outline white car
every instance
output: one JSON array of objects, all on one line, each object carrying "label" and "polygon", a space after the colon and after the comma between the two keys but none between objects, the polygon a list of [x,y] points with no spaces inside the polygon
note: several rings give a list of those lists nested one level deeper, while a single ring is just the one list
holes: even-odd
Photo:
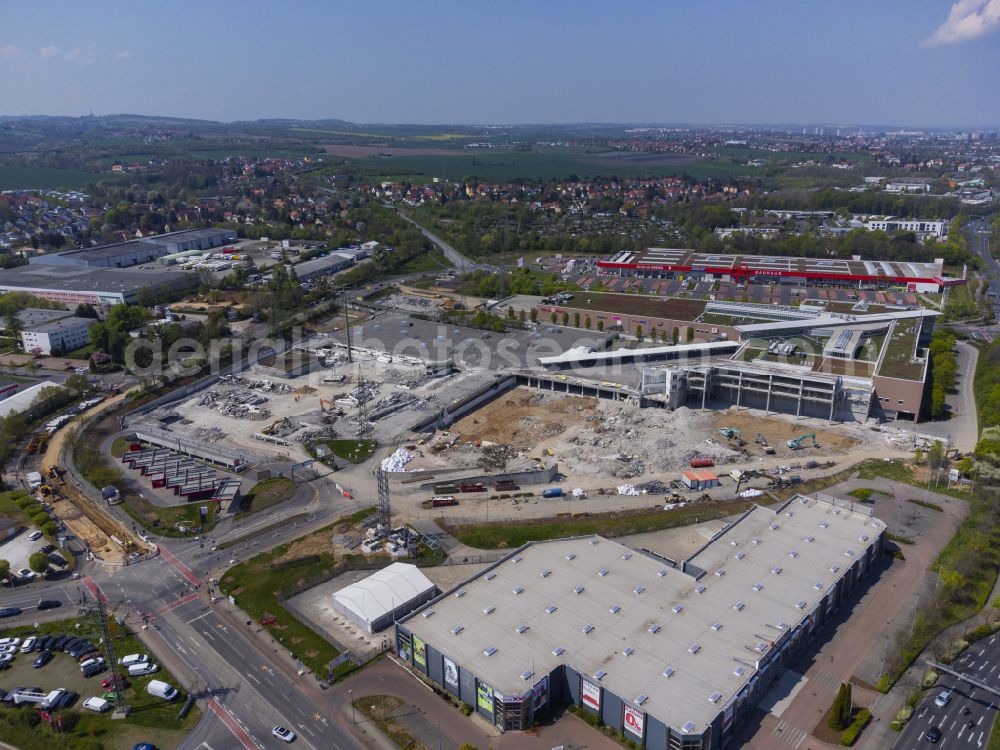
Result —
[{"label": "white car", "polygon": [[32,542],[36,541],[42,537],[42,532],[37,530],[30,533],[27,537],[28,541]]},{"label": "white car", "polygon": [[18,647],[14,645],[7,645],[5,646],[0,646],[0,654],[8,654],[10,655],[18,653]]},{"label": "white car", "polygon": [[81,670],[85,670],[89,667],[105,663],[103,657],[98,656],[84,661],[80,665]]},{"label": "white car", "polygon": [[21,643],[20,638],[16,637],[9,637],[0,639],[0,647],[5,646],[17,646]]},{"label": "white car", "polygon": [[142,664],[149,661],[149,657],[144,654],[130,654],[120,658],[119,662],[122,666],[129,667],[135,664]]},{"label": "white car", "polygon": [[14,657],[12,654],[0,653],[0,664],[8,664],[14,661]]},{"label": "white car", "polygon": [[158,670],[158,664],[146,662],[144,663],[140,663],[134,664],[128,667],[128,672],[129,676],[141,676],[156,673]]},{"label": "white car", "polygon": [[31,580],[37,577],[37,573],[27,568],[22,568],[15,573],[17,577],[23,580]]},{"label": "white car", "polygon": [[291,730],[280,725],[277,725],[272,728],[272,735],[277,738],[287,743],[293,742],[296,738],[295,733]]},{"label": "white car", "polygon": [[84,701],[82,705],[83,708],[99,713],[102,713],[110,709],[111,705],[109,701],[99,697],[92,697]]},{"label": "white car", "polygon": [[947,706],[951,699],[951,692],[947,690],[940,692],[935,698],[934,702],[936,707],[943,708]]},{"label": "white car", "polygon": [[20,647],[20,651],[23,653],[28,653],[33,651],[37,638],[34,636],[30,636],[24,640]]}]

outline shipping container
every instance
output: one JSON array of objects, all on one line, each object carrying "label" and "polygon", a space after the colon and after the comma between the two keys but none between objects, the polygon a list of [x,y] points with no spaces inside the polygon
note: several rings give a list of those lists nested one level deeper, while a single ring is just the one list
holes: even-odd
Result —
[{"label": "shipping container", "polygon": [[554,488],[550,488],[546,489],[542,492],[542,498],[554,498],[563,496],[563,489],[558,487]]},{"label": "shipping container", "polygon": [[714,466],[714,460],[710,458],[700,458],[696,459],[689,460],[689,466],[692,468],[703,468],[710,467]]},{"label": "shipping container", "polygon": [[455,498],[451,496],[444,496],[442,497],[435,497],[432,499],[431,506],[435,508],[440,507],[447,507],[459,505],[459,501]]}]

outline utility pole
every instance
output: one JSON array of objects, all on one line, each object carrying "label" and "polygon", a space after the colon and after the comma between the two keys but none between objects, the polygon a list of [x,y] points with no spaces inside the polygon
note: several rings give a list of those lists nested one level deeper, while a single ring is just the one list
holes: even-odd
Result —
[{"label": "utility pole", "polygon": [[344,312],[347,353],[348,363],[352,363],[353,359],[350,332],[350,321],[348,313],[348,307],[347,302],[348,298],[346,290],[344,290],[343,302]]}]

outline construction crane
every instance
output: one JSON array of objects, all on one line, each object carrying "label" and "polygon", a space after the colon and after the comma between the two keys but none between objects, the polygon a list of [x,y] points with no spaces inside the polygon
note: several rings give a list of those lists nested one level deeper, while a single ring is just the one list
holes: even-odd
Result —
[{"label": "construction crane", "polygon": [[818,447],[818,442],[816,441],[816,437],[814,433],[808,433],[787,441],[787,447],[793,450],[798,450],[804,447],[804,443],[808,440],[812,440],[812,447]]}]

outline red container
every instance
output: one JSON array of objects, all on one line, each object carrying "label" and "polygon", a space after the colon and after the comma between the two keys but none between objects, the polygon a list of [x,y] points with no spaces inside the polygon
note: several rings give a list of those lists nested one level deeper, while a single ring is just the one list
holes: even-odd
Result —
[{"label": "red container", "polygon": [[703,468],[710,467],[714,466],[714,460],[707,458],[701,458],[697,459],[692,459],[689,463],[690,468]]}]

